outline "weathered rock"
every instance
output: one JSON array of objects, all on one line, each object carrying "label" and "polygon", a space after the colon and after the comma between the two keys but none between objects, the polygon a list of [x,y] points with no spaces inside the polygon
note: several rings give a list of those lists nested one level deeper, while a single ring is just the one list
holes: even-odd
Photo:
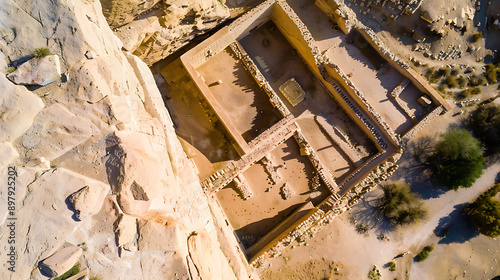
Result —
[{"label": "weathered rock", "polygon": [[[15,273],[8,271],[7,254],[0,254],[0,279],[43,279],[38,270],[34,270],[40,261],[51,255],[65,243],[78,244],[86,243],[81,262],[94,274],[106,279],[185,279],[191,278],[188,266],[187,236],[190,232],[206,229],[211,242],[218,242],[216,230],[207,199],[175,133],[173,125],[151,72],[145,63],[135,56],[122,50],[122,44],[107,25],[99,1],[22,1],[6,0],[0,7],[0,18],[4,19],[0,28],[0,70],[20,62],[37,47],[46,46],[60,57],[61,68],[67,78],[29,92],[26,88],[10,82],[4,75],[0,75],[0,142],[9,142],[19,155],[17,161],[31,168],[19,168],[17,200],[19,204],[16,213],[19,220],[16,230],[16,249],[19,253]],[[113,195],[108,196],[99,212],[79,222],[72,218],[73,214],[64,201],[76,192],[74,204],[92,214],[99,206],[87,208],[85,203],[95,184],[102,184],[104,189],[112,186]],[[125,218],[120,225],[122,232],[116,237],[115,221],[124,211],[138,215],[137,219],[153,223],[144,228],[141,246],[145,251],[134,251],[138,238],[135,217]],[[205,257],[213,257],[212,261],[226,265],[229,259],[223,254],[206,255],[199,251],[198,263]],[[6,215],[0,211],[0,233],[7,230]],[[7,252],[7,234],[0,236],[0,251]],[[4,189],[0,188],[0,208],[6,209]],[[175,236],[166,243],[157,236]],[[245,270],[240,270],[241,278],[249,279]],[[228,246],[237,246],[235,241],[225,241]],[[235,275],[230,269],[219,273]],[[89,192],[78,191],[89,185]],[[181,34],[180,29],[173,29],[174,34]],[[2,167],[0,179],[4,175],[6,170]],[[58,168],[47,169],[49,163]],[[231,258],[233,264],[240,260]]]},{"label": "weathered rock", "polygon": [[67,247],[66,247],[59,250],[55,253],[46,259],[42,261],[40,265],[40,269],[45,273],[53,277],[59,276],[63,274],[67,271],[72,268],[82,255],[82,249],[76,246],[72,245]]},{"label": "weathered rock", "polygon": [[131,245],[137,245],[133,244],[137,239],[137,219],[134,217],[128,215],[120,214],[117,221],[117,226],[116,230],[117,242],[119,247],[125,247],[126,249],[130,249]]},{"label": "weathered rock", "polygon": [[12,146],[9,142],[2,142],[4,143],[0,143],[0,169],[4,168],[15,160],[19,155],[18,153]]},{"label": "weathered rock", "polygon": [[231,270],[228,263],[216,261],[223,255],[218,243],[212,241],[205,231],[201,231],[194,234],[189,237],[188,241],[189,253],[190,257],[194,264],[199,277],[202,279],[219,279],[223,280],[230,279],[236,279],[233,273],[229,273]]},{"label": "weathered rock", "polygon": [[84,142],[93,136],[99,133],[95,125],[86,118],[75,115],[59,103],[55,103],[43,109],[37,117],[33,125],[22,137],[22,145],[28,150],[27,155],[30,158],[39,158],[43,156],[47,160],[51,161],[68,151],[75,146]]},{"label": "weathered rock", "polygon": [[12,83],[4,76],[0,75],[0,102],[0,142],[8,141],[12,141],[22,135],[26,130],[30,128],[34,118],[37,114],[44,106],[43,101],[34,94],[30,92],[24,87],[17,86]]},{"label": "weathered rock", "polygon": [[104,0],[103,5],[104,13],[108,21],[124,45],[124,49],[136,55],[149,65],[154,63],[164,58],[186,44],[195,37],[215,27],[229,17],[229,9],[217,0],[200,0],[189,2],[185,2],[177,0],[169,0],[160,2],[156,0],[142,1],[131,1],[124,5],[123,1],[113,0]]},{"label": "weathered rock", "polygon": [[61,73],[61,68],[59,59],[59,55],[49,55],[44,57],[38,58],[33,58],[19,66],[15,71],[7,75],[7,78],[16,84],[21,85],[39,85],[43,86],[49,84],[53,82],[60,77]]},{"label": "weathered rock", "polygon": [[103,185],[93,185],[91,186],[86,186],[74,193],[69,196],[68,201],[73,209],[76,211],[76,215],[79,220],[81,214],[90,215],[94,215],[99,211],[102,206],[105,197],[109,189],[104,187]]},{"label": "weathered rock", "polygon": [[140,220],[138,224],[139,231],[138,248],[141,251],[175,251],[183,255],[187,254],[187,250],[185,241],[187,237],[186,236],[175,222]]}]

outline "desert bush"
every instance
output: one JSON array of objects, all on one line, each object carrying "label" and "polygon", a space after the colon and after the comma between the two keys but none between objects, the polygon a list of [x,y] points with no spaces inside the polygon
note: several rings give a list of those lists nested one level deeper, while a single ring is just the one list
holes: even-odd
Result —
[{"label": "desert bush", "polygon": [[394,224],[401,225],[416,223],[426,217],[427,211],[423,203],[420,202],[415,193],[411,192],[410,185],[402,182],[387,185],[383,187],[384,195],[377,201],[377,208],[382,215],[388,219]]},{"label": "desert bush", "polygon": [[488,82],[492,84],[497,82],[498,78],[497,74],[500,69],[498,68],[500,68],[498,64],[493,64],[491,63],[486,65],[485,73],[486,79],[487,77]]},{"label": "desert bush", "polygon": [[491,188],[480,196],[472,203],[467,206],[464,211],[468,216],[471,222],[478,230],[482,234],[494,238],[500,236],[500,201],[494,199],[494,197],[500,190],[500,183],[497,183]]},{"label": "desert bush", "polygon": [[396,269],[396,263],[394,261],[390,261],[392,262],[387,263],[387,265],[390,271],[395,271]]},{"label": "desert bush", "polygon": [[428,258],[430,252],[433,251],[434,247],[433,245],[431,245],[424,247],[424,248],[416,257],[419,262],[423,261]]},{"label": "desert bush", "polygon": [[472,87],[474,88],[468,88],[467,90],[470,94],[471,95],[477,95],[481,93],[481,88],[477,87]]},{"label": "desert bush", "polygon": [[466,129],[455,128],[440,136],[441,140],[437,142],[434,154],[427,159],[427,165],[432,172],[433,170],[433,176],[441,183],[450,189],[456,190],[461,187],[469,188],[483,172],[484,157],[482,156],[483,149],[479,141],[470,134]]},{"label": "desert bush", "polygon": [[35,50],[33,54],[33,55],[35,58],[39,58],[47,56],[51,54],[50,50],[48,48],[44,47],[41,47],[36,49]]},{"label": "desert bush", "polygon": [[482,32],[479,32],[472,34],[472,38],[471,36],[472,42],[478,42],[482,37]]},{"label": "desert bush", "polygon": [[473,133],[486,147],[486,154],[491,155],[500,152],[500,107],[493,104],[488,105],[480,106],[475,110],[472,113],[470,117],[467,121],[467,123],[472,129]]},{"label": "desert bush", "polygon": [[470,98],[471,94],[470,91],[466,90],[461,90],[463,91],[456,92],[455,97],[456,100],[464,100]]},{"label": "desert bush", "polygon": [[473,87],[481,86],[487,84],[488,82],[487,78],[483,75],[478,76],[476,75],[471,75],[468,84],[468,86]]},{"label": "desert bush", "polygon": [[457,77],[457,81],[459,88],[464,88],[467,84],[467,79],[463,76],[461,75]]},{"label": "desert bush", "polygon": [[379,270],[378,270],[376,266],[374,266],[368,273],[368,279],[373,280],[380,280],[381,274]]},{"label": "desert bush", "polygon": [[450,75],[445,78],[445,82],[449,89],[450,88],[454,88],[458,86],[458,83],[456,78],[455,77],[455,76]]}]

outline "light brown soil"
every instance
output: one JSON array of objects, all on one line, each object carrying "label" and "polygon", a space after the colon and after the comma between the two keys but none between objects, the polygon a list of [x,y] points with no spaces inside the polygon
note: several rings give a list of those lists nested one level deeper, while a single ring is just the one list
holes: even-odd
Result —
[{"label": "light brown soil", "polygon": [[[278,121],[281,117],[277,111],[272,106],[266,93],[262,91],[249,72],[244,67],[242,63],[234,57],[232,50],[228,47],[224,51],[220,52],[206,62],[197,69],[200,74],[204,79],[210,90],[245,140],[249,142],[258,135]],[[219,79],[223,83],[215,84]]]}]

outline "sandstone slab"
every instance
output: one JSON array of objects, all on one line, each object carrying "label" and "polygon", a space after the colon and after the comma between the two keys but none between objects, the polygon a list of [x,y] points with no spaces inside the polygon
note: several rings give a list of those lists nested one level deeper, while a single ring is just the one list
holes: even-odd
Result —
[{"label": "sandstone slab", "polygon": [[72,245],[61,249],[46,259],[42,261],[40,265],[40,269],[47,274],[54,277],[60,276],[73,267],[82,255],[82,249],[76,246]]},{"label": "sandstone slab", "polygon": [[44,57],[38,58],[34,58],[26,62],[21,65],[13,72],[7,75],[7,78],[14,83],[20,85],[39,85],[43,86],[49,84],[53,82],[60,77],[61,73],[61,68],[59,59],[59,55],[49,55]]}]

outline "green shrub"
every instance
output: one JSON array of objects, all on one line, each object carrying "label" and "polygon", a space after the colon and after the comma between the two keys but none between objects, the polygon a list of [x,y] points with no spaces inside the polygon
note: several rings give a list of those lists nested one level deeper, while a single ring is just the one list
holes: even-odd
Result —
[{"label": "green shrub", "polygon": [[464,88],[467,84],[467,79],[464,77],[460,75],[460,76],[457,77],[457,80],[459,88]]},{"label": "green shrub", "polygon": [[477,95],[481,93],[481,88],[477,87],[472,87],[474,88],[468,88],[467,90],[470,94],[471,95]]},{"label": "green shrub", "polygon": [[9,67],[6,71],[7,73],[11,73],[15,71],[17,68],[13,66]]},{"label": "green shrub", "polygon": [[384,196],[378,200],[377,207],[381,214],[391,221],[393,224],[402,225],[416,223],[426,217],[427,211],[423,203],[420,202],[415,193],[411,192],[410,185],[408,184],[399,182],[399,183],[390,184],[384,187]]},{"label": "green shrub", "polygon": [[477,228],[480,233],[489,237],[494,238],[500,236],[500,201],[494,199],[494,197],[500,190],[500,183],[497,183],[491,188],[476,199],[476,201],[465,208],[465,212],[468,216],[472,224]]},{"label": "green shrub", "polygon": [[475,87],[484,85],[488,83],[488,82],[487,78],[483,75],[479,76],[475,75],[471,75],[469,80],[468,85],[472,87]]},{"label": "green shrub", "polygon": [[435,153],[429,157],[426,163],[438,181],[450,189],[456,190],[461,187],[467,188],[471,186],[482,173],[484,166],[484,158],[482,154],[483,149],[479,141],[470,134],[466,129],[455,128],[440,136],[441,140],[436,144]]},{"label": "green shrub", "polygon": [[464,100],[470,98],[471,94],[470,95],[470,91],[466,90],[464,90],[457,92],[455,95],[455,99],[461,101],[459,100]]},{"label": "green shrub", "polygon": [[498,81],[498,77],[497,74],[500,69],[499,69],[498,65],[497,65],[490,63],[491,64],[487,64],[486,67],[485,75],[488,81],[488,82],[492,84],[497,82]]},{"label": "green shrub", "polygon": [[75,275],[79,273],[80,272],[80,268],[79,264],[77,264],[74,266],[69,270],[62,275],[53,279],[54,280],[63,280]]},{"label": "green shrub", "polygon": [[488,155],[494,154],[500,152],[500,107],[493,104],[486,105],[480,106],[475,110],[472,113],[470,117],[466,123],[471,127],[475,137],[477,137],[486,147],[486,151]]},{"label": "green shrub", "polygon": [[482,32],[478,32],[473,34],[472,35],[472,41],[474,42],[478,42],[482,37]]},{"label": "green shrub", "polygon": [[368,278],[371,280],[380,280],[381,274],[380,272],[376,267],[375,265],[368,273]]},{"label": "green shrub", "polygon": [[458,83],[455,77],[450,75],[446,77],[445,82],[448,87],[448,88],[452,88],[457,87]]},{"label": "green shrub", "polygon": [[430,252],[433,251],[434,247],[433,245],[431,245],[424,247],[424,248],[416,257],[419,262],[423,261],[428,258]]},{"label": "green shrub", "polygon": [[387,264],[387,265],[390,271],[395,271],[396,269],[396,263],[393,261],[392,261]]},{"label": "green shrub", "polygon": [[47,56],[51,54],[50,50],[48,48],[44,47],[41,47],[36,49],[35,50],[33,54],[33,55],[35,58],[39,58]]}]

